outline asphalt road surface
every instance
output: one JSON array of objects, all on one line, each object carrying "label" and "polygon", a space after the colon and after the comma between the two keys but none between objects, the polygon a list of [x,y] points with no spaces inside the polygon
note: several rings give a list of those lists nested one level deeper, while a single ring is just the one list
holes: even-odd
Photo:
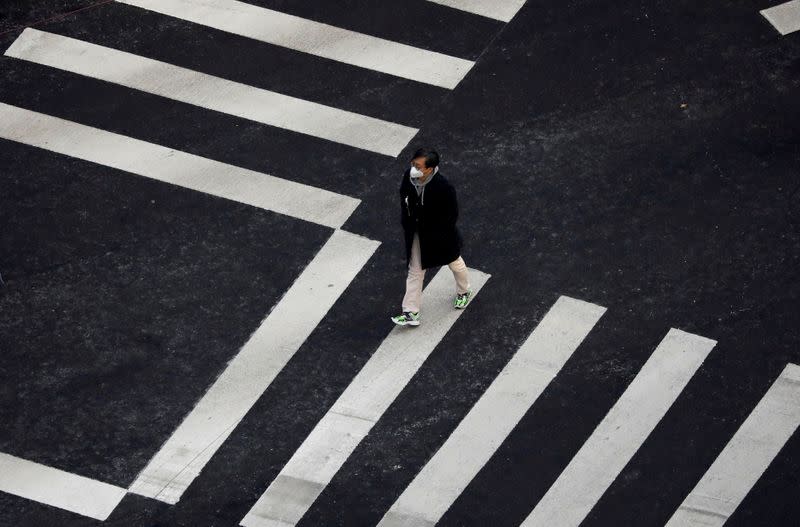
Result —
[{"label": "asphalt road surface", "polygon": [[[800,524],[800,272],[800,30],[798,1],[762,15],[771,2],[364,0],[124,0],[13,0],[0,6],[0,382],[0,525],[17,527],[130,526],[649,526],[794,526]],[[388,317],[398,313],[406,274],[397,189],[412,152],[423,144],[441,153],[441,171],[458,190],[464,253],[477,295],[464,312],[453,310],[450,271],[430,270],[420,328],[394,328]]]}]

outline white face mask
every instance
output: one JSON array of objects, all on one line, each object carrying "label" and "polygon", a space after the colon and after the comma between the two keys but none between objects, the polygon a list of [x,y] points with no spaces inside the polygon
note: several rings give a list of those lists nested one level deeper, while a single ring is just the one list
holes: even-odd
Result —
[{"label": "white face mask", "polygon": [[422,177],[423,175],[422,171],[413,166],[412,166],[410,170],[410,177],[416,179]]}]

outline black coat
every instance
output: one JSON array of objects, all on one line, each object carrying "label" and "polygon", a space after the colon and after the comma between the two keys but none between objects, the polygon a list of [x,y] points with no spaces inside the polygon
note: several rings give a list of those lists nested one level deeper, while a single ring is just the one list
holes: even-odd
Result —
[{"label": "black coat", "polygon": [[410,180],[409,170],[405,171],[400,188],[402,224],[404,230],[407,260],[410,260],[413,239],[415,231],[419,236],[422,269],[446,265],[454,261],[461,255],[462,239],[456,227],[458,216],[458,206],[455,188],[439,173],[434,174],[427,183],[422,197],[418,196],[416,189]]}]

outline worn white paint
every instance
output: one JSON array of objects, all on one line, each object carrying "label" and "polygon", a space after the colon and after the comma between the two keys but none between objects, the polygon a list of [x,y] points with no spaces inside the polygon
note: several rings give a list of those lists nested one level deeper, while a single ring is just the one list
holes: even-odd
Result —
[{"label": "worn white paint", "polygon": [[379,243],[342,231],[336,231],[330,238],[203,397],[139,475],[131,487],[130,492],[175,504],[232,431],[308,337],[375,251]]},{"label": "worn white paint", "polygon": [[721,527],[738,507],[800,424],[800,365],[788,364],[705,474],[668,521],[667,527]]},{"label": "worn white paint", "polygon": [[603,307],[563,296],[558,299],[517,352],[445,442],[396,501],[380,522],[379,527],[434,526],[493,454],[561,369],[607,309]]},{"label": "worn white paint", "polygon": [[212,110],[273,126],[394,157],[398,155],[419,130],[414,128],[312,102],[221,78],[118,50],[62,36],[27,28],[5,52],[6,56],[22,59],[135,89]]},{"label": "worn white paint", "polygon": [[505,22],[509,22],[524,4],[526,0],[428,0],[428,1],[460,10]]},{"label": "worn white paint", "polygon": [[782,36],[800,30],[800,0],[792,0],[761,11],[760,12],[780,33]]},{"label": "worn white paint", "polygon": [[663,417],[715,345],[715,341],[672,328],[619,399],[523,523],[523,527],[578,527]]},{"label": "worn white paint", "polygon": [[[310,507],[366,435],[404,388],[463,312],[452,308],[455,286],[452,274],[447,268],[442,268],[426,288],[422,324],[418,327],[395,327],[333,406],[322,419],[241,522],[244,527],[258,527],[296,524]],[[476,295],[490,276],[470,269],[471,282]]]},{"label": "worn white paint", "polygon": [[[117,0],[120,2],[271,44],[356,66],[445,88],[452,89],[460,82],[473,66],[474,62],[372,36],[233,0]],[[399,25],[409,23],[409,21],[398,21]]]},{"label": "worn white paint", "polygon": [[106,520],[126,494],[126,489],[26,460],[0,452],[0,491],[59,508],[101,521]]},{"label": "worn white paint", "polygon": [[0,103],[0,137],[161,181],[254,206],[337,229],[345,222],[360,203],[357,199],[219,162],[143,141],[21,108]]}]

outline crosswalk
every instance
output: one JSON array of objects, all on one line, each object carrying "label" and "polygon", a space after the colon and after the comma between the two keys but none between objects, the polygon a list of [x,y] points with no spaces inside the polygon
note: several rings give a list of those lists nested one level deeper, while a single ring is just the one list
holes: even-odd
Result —
[{"label": "crosswalk", "polygon": [[[318,276],[312,261],[307,279],[301,276],[274,312],[170,439],[128,491],[0,453],[0,489],[97,519],[105,519],[127,491],[174,504],[266,386],[251,386],[257,378],[267,385],[289,357],[261,353],[271,348],[265,341],[286,338],[287,344],[278,346],[289,354],[304,338],[292,323],[281,338],[276,326],[303,318],[298,312],[308,305],[295,295],[316,289],[308,280],[326,283],[332,276]],[[562,296],[541,320],[533,332],[447,440],[387,512],[379,526],[432,527],[490,457],[607,310],[600,306]],[[443,337],[454,326],[461,313],[443,309],[442,302],[430,310],[423,330],[395,329],[313,431],[240,524],[245,527],[295,525]],[[678,396],[717,342],[674,329],[669,331],[646,364],[522,525],[579,525]],[[789,364],[667,524],[671,526],[723,525],[800,424],[800,366]],[[425,290],[428,295],[441,297],[449,278],[443,269]],[[473,271],[478,291],[489,277]],[[324,247],[318,262],[331,258]],[[350,249],[344,233],[340,249]]]},{"label": "crosswalk", "polygon": [[[0,482],[1,490],[100,520],[106,519],[127,492],[174,505],[333,305],[377,249],[379,242],[340,230],[361,202],[356,198],[292,181],[28,109],[0,102],[0,138],[8,140],[281,214],[334,229],[332,235],[224,371],[127,489],[3,454],[4,477]],[[5,51],[4,56],[169,99],[181,103],[391,157],[397,156],[419,132],[416,127],[400,124],[279,93],[111,47],[27,27]],[[472,61],[352,31],[241,2],[229,1],[211,3],[192,0],[159,1],[131,0],[122,3],[261,42],[353,66],[446,89],[454,89],[474,65]],[[435,309],[427,330],[417,334],[417,339],[446,331],[459,317],[447,315],[436,325]],[[487,277],[474,271],[475,286],[478,290]],[[439,339],[433,337],[427,350],[429,354]],[[398,381],[394,388],[399,391],[405,382]]]},{"label": "crosswalk", "polygon": [[578,526],[625,466],[665,414],[715,345],[715,341],[673,329],[665,337],[626,390],[523,523],[523,527],[547,526],[551,525]]},{"label": "crosswalk", "polygon": [[[310,336],[372,260],[381,243],[342,229],[361,203],[358,198],[139,139],[0,101],[0,139],[233,201],[330,229],[330,236],[197,403],[127,487],[98,481],[0,452],[0,490],[101,521],[107,519],[127,493],[176,505]],[[17,60],[145,93],[198,108],[386,157],[400,156],[419,133],[422,123],[398,123],[273,91],[139,54],[28,27],[4,52],[5,60]],[[428,527],[436,525],[475,479],[571,359],[608,309],[585,300],[563,296],[557,299],[482,395],[389,507],[378,524],[383,527]],[[275,476],[265,484],[240,523],[243,527],[299,525],[345,464],[355,462],[356,451],[449,334],[463,325],[463,312],[453,310],[449,302],[453,287],[447,270],[440,271],[425,289],[430,300],[421,328],[393,328]],[[714,340],[671,328],[621,396],[523,522],[523,526],[580,525],[695,376],[716,344]],[[121,4],[354,67],[443,89],[454,90],[468,77],[476,62],[233,0],[117,0]],[[800,423],[800,367],[789,364],[669,521],[669,526],[724,525]],[[508,23],[522,7],[525,1],[428,0],[435,4]],[[800,28],[794,18],[798,0],[763,13],[784,34]],[[476,307],[483,301],[482,289],[492,287],[489,274],[472,269]]]},{"label": "crosswalk", "polygon": [[357,199],[212,160],[40,113],[0,103],[0,138],[6,139],[122,170],[131,173],[265,209],[337,229],[346,221],[359,204]]},{"label": "crosswalk", "polygon": [[22,59],[80,74],[217,111],[297,132],[395,157],[417,133],[417,129],[349,112],[223,79],[105,47],[28,28],[6,51],[6,56]]},{"label": "crosswalk", "polygon": [[383,527],[410,525],[435,525],[442,516],[494,453],[511,431],[566,363],[606,310],[602,307],[567,297],[561,297],[546,314],[526,341],[446,441],[387,512],[379,524]]},{"label": "crosswalk", "polygon": [[131,487],[131,492],[170,503],[176,503],[188,487],[243,417],[287,363],[377,249],[378,243],[337,229],[322,248],[224,371],[140,474]]},{"label": "crosswalk", "polygon": [[[461,314],[446,303],[438,302],[425,311],[425,323],[416,332],[399,327],[392,331],[346,390],[324,417],[243,520],[241,524],[247,527],[262,527],[276,524],[296,524],[378,420],[446,334],[456,323]],[[447,298],[447,292],[452,290],[452,278],[448,269],[441,269],[425,291],[427,297]],[[489,278],[486,274],[471,270],[472,285],[476,295]]]},{"label": "crosswalk", "polygon": [[788,364],[702,478],[667,522],[667,527],[679,527],[722,526],[735,511],[744,498],[800,424],[800,366]]},{"label": "crosswalk", "polygon": [[200,0],[116,0],[124,3],[268,43],[356,66],[449,89],[455,88],[473,66],[474,62],[340,28],[234,0],[227,0],[211,3]]}]

